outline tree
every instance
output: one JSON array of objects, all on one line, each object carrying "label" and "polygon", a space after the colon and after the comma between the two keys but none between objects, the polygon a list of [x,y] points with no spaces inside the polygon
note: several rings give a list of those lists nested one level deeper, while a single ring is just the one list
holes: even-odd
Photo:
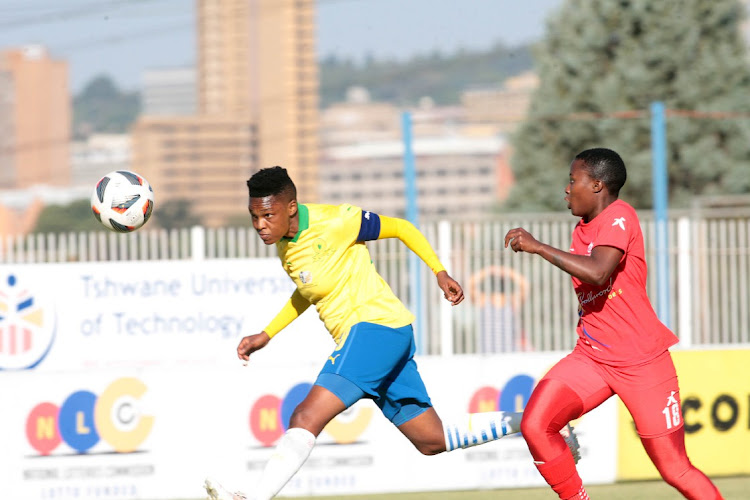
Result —
[{"label": "tree", "polygon": [[135,92],[129,93],[120,91],[108,76],[99,76],[90,81],[86,86],[74,99],[73,105],[74,115],[73,125],[75,138],[86,138],[91,132],[112,133],[126,133],[140,112],[140,95]]},{"label": "tree", "polygon": [[66,205],[49,205],[45,207],[40,214],[33,230],[33,234],[46,233],[61,233],[85,231],[106,231],[107,229],[98,222],[93,215],[90,202],[87,198],[82,200],[77,200]]},{"label": "tree", "polygon": [[165,229],[171,229],[188,228],[202,224],[202,217],[192,212],[192,206],[189,200],[181,199],[174,199],[155,206],[153,217],[158,226]]},{"label": "tree", "polygon": [[[588,147],[608,147],[620,152],[628,167],[628,180],[621,195],[637,207],[652,207],[650,118],[648,112],[651,101],[663,101],[668,109],[735,113],[726,119],[672,116],[667,121],[669,198],[671,206],[686,206],[695,194],[750,193],[750,68],[740,27],[745,12],[738,0],[616,0],[568,0],[548,23],[547,35],[534,54],[541,85],[533,97],[529,115],[513,139],[514,153],[512,164],[517,183],[509,197],[506,207],[530,210],[560,209],[570,162],[575,154]],[[563,118],[575,113],[600,113],[611,117],[594,120]],[[635,119],[612,118],[611,113],[639,109]]]}]

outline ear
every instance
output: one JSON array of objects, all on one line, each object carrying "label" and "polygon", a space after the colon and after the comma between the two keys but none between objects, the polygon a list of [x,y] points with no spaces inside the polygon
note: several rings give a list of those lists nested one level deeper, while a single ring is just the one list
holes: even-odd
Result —
[{"label": "ear", "polygon": [[597,194],[601,192],[605,187],[605,186],[601,180],[594,180],[592,183],[592,191]]},{"label": "ear", "polygon": [[293,199],[289,201],[287,208],[288,213],[289,217],[293,217],[297,215],[298,210],[297,199]]}]

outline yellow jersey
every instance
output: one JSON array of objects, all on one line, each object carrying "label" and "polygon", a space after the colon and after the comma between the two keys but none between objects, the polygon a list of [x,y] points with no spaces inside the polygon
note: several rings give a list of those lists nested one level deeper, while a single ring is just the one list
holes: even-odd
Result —
[{"label": "yellow jersey", "polygon": [[284,238],[276,243],[277,252],[285,271],[294,282],[301,296],[315,306],[319,316],[337,344],[355,323],[366,322],[397,328],[413,323],[414,316],[395,295],[389,286],[376,270],[365,243],[357,240],[362,222],[362,209],[348,204],[337,205],[299,204],[299,226],[297,234],[292,238]]}]

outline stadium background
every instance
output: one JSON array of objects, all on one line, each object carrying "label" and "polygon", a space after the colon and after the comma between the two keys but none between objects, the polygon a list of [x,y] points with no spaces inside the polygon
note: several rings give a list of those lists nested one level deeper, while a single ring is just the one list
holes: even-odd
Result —
[{"label": "stadium background", "polygon": [[[315,1],[291,2],[278,9],[270,2],[240,1],[234,3],[196,2],[200,56],[195,72],[152,72],[143,112],[124,135],[81,134],[72,126],[65,64],[38,46],[4,51],[0,86],[7,134],[2,137],[0,276],[0,399],[10,403],[0,417],[4,447],[0,476],[10,498],[199,498],[201,477],[216,470],[233,484],[251,480],[284,426],[285,417],[304,394],[331,346],[313,313],[305,314],[247,369],[237,366],[232,354],[239,336],[260,329],[292,290],[277,263],[245,223],[235,223],[246,202],[243,181],[253,166],[282,162],[292,170],[305,201],[355,202],[371,210],[406,216],[419,223],[447,266],[470,289],[469,300],[458,309],[445,306],[428,272],[394,241],[370,244],[375,262],[392,287],[417,315],[418,361],[440,413],[522,408],[534,383],[573,344],[576,303],[566,275],[536,259],[502,250],[501,238],[508,229],[522,224],[544,240],[564,249],[574,221],[567,213],[536,210],[513,200],[539,172],[524,172],[512,158],[519,124],[585,129],[596,137],[618,125],[635,124],[646,137],[653,123],[647,109],[561,109],[561,114],[525,114],[545,88],[544,71],[517,76],[494,88],[465,90],[461,108],[437,106],[428,99],[411,105],[376,102],[361,88],[349,92],[349,101],[324,107],[318,120],[317,70],[312,51]],[[747,163],[735,162],[734,184],[717,184],[688,203],[681,199],[674,168],[675,136],[685,123],[746,125],[746,110],[667,101],[668,191],[674,197],[667,213],[636,189],[628,193],[639,200],[650,268],[649,292],[662,318],[681,338],[674,355],[682,385],[688,449],[693,462],[713,477],[750,475],[750,395],[746,370],[750,341],[750,215],[745,184],[750,175]],[[513,437],[475,450],[427,459],[420,456],[364,402],[329,425],[309,463],[284,491],[287,496],[507,489],[542,485],[521,440]],[[33,225],[60,202],[88,196],[95,178],[115,168],[132,168],[149,177],[164,208],[189,198],[204,224],[171,228],[165,215],[131,236],[73,229],[59,219],[54,231],[35,231]],[[576,423],[583,446],[581,472],[587,485],[656,478],[618,401],[611,401]],[[261,46],[279,30],[290,36],[270,50],[300,64],[289,72],[257,62],[262,53],[220,51],[231,39],[222,8],[233,8],[260,32]],[[219,80],[230,90],[252,85],[262,104],[213,85]],[[633,153],[636,166],[659,154],[649,142]],[[413,119],[413,143],[405,142],[400,120],[405,109]],[[280,98],[267,97],[280,81],[291,81]],[[277,117],[286,112],[293,126],[280,128]],[[181,100],[178,91],[198,88]],[[70,9],[59,17],[83,15]]]}]

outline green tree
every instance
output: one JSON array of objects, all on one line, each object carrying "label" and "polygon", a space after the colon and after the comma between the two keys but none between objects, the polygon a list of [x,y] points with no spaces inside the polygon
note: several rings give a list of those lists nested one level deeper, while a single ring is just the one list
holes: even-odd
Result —
[{"label": "green tree", "polygon": [[61,233],[85,231],[104,231],[108,230],[96,220],[92,212],[90,201],[86,199],[82,200],[77,200],[66,205],[49,205],[44,208],[38,218],[33,233]]},{"label": "green tree", "polygon": [[73,129],[75,138],[84,138],[93,132],[108,133],[123,133],[128,131],[140,112],[140,95],[135,92],[121,92],[108,76],[98,76],[88,83],[84,89],[73,100]]},{"label": "green tree", "polygon": [[[541,85],[533,97],[529,117],[514,137],[513,167],[517,182],[505,206],[518,209],[543,210],[563,208],[563,189],[567,182],[569,163],[577,152],[590,147],[608,147],[620,152],[628,167],[628,180],[621,196],[638,207],[652,207],[651,170],[652,165],[649,107],[652,101],[663,101],[668,109],[742,113],[750,113],[750,69],[740,27],[744,14],[743,6],[736,0],[568,0],[548,23],[547,37],[536,47],[535,60]],[[671,206],[685,206],[694,195],[750,192],[750,117],[715,119],[673,116],[667,121],[669,197]],[[601,113],[610,117],[599,119],[571,119],[573,113]],[[627,119],[611,117],[611,113],[640,109],[639,117]]]},{"label": "green tree", "polygon": [[154,222],[160,227],[166,229],[173,229],[188,228],[197,225],[202,225],[202,218],[197,214],[192,211],[192,206],[189,200],[181,199],[170,200],[160,204],[156,204],[153,213]]}]

